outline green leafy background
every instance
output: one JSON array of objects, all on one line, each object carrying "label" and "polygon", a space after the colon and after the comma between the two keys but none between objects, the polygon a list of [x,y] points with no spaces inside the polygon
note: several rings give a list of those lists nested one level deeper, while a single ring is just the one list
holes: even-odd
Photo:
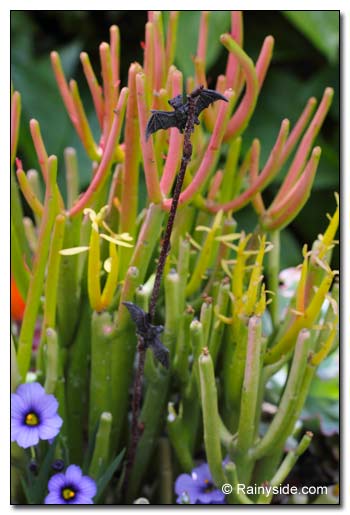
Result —
[{"label": "green leafy background", "polygon": [[[244,150],[248,147],[254,137],[260,137],[262,145],[262,162],[265,161],[274,142],[282,119],[286,117],[295,122],[309,97],[314,95],[319,101],[326,86],[336,89],[332,107],[317,142],[324,149],[310,200],[282,237],[282,267],[297,265],[301,258],[301,245],[306,241],[309,245],[326,226],[326,213],[335,211],[334,192],[339,189],[339,11],[246,11],[244,15],[244,48],[252,58],[256,60],[265,35],[272,34],[275,39],[274,57],[260,96],[255,113],[244,136]],[[64,192],[63,169],[63,149],[69,145],[77,148],[80,167],[81,188],[90,181],[90,164],[65,112],[54,80],[48,53],[54,49],[60,51],[66,76],[77,79],[92,128],[97,134],[98,128],[91,101],[79,61],[79,53],[83,50],[89,52],[95,71],[99,75],[98,44],[109,39],[109,26],[114,23],[119,25],[121,32],[121,82],[126,85],[128,65],[135,60],[142,61],[141,43],[144,39],[144,25],[147,19],[146,11],[16,11],[11,13],[11,33],[12,37],[11,60],[12,84],[22,95],[23,112],[18,153],[26,169],[38,167],[28,127],[29,118],[36,118],[40,122],[44,139],[49,152],[58,155],[60,163],[60,185]],[[193,75],[193,57],[196,51],[200,14],[197,10],[180,12],[176,63],[186,76]],[[211,11],[210,16],[209,42],[207,52],[207,74],[210,86],[214,86],[217,75],[225,70],[226,52],[219,42],[219,35],[230,29],[230,14],[226,11]],[[240,224],[248,230],[256,225],[256,217],[249,207],[235,215]],[[263,195],[267,201],[272,198],[283,177],[283,172]],[[338,266],[339,254],[336,250],[333,266]],[[168,19],[168,13],[164,12],[165,26]]]}]

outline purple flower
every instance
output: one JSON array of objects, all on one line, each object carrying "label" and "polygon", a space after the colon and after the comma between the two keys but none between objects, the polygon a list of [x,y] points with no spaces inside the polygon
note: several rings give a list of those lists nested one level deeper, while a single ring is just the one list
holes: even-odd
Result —
[{"label": "purple flower", "polygon": [[19,446],[25,448],[38,444],[39,440],[46,440],[53,439],[58,433],[63,422],[61,418],[57,413],[58,405],[56,398],[52,395],[46,394],[44,389],[38,382],[21,384],[17,389],[16,393],[11,394],[11,440],[16,441]]},{"label": "purple flower", "polygon": [[83,476],[81,468],[76,465],[71,465],[66,469],[65,473],[58,473],[51,477],[48,484],[49,493],[45,499],[45,504],[94,504],[92,499],[95,495],[97,490],[95,481],[87,476]]},{"label": "purple flower", "polygon": [[175,483],[175,491],[178,496],[176,503],[181,504],[185,503],[192,504],[225,504],[225,494],[215,486],[210,472],[208,464],[205,463],[193,469],[191,475],[187,474],[181,474],[177,479]]}]

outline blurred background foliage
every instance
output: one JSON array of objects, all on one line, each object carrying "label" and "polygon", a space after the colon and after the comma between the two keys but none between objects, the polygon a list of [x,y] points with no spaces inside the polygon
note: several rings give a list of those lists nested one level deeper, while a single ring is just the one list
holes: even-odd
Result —
[{"label": "blurred background foliage", "polygon": [[[326,213],[335,210],[334,192],[339,190],[339,11],[245,11],[244,16],[244,50],[256,61],[264,37],[270,33],[275,39],[274,56],[253,117],[244,135],[243,150],[247,149],[254,137],[260,138],[262,146],[261,159],[265,161],[276,137],[282,118],[289,118],[294,124],[309,97],[314,96],[320,100],[325,87],[330,86],[335,90],[333,105],[316,143],[322,147],[322,155],[311,197],[297,218],[282,234],[282,267],[293,266],[301,262],[301,247],[306,241],[309,245],[326,226]],[[108,40],[110,25],[117,24],[121,32],[121,84],[126,85],[129,63],[143,59],[144,26],[147,20],[147,11],[11,11],[11,70],[13,88],[21,92],[23,105],[18,153],[26,170],[37,167],[36,160],[28,124],[31,117],[39,121],[48,152],[58,156],[60,165],[59,182],[64,192],[63,151],[67,146],[74,146],[78,152],[81,188],[85,188],[91,178],[91,166],[67,116],[52,73],[49,55],[52,49],[60,53],[67,78],[73,77],[77,80],[92,129],[98,133],[98,127],[87,85],[79,62],[79,53],[83,50],[89,53],[94,70],[99,75],[99,43]],[[210,19],[209,43],[207,51],[207,74],[209,87],[215,87],[216,76],[225,70],[227,52],[219,42],[219,35],[230,30],[230,16],[228,11],[212,11]],[[200,15],[199,11],[182,11],[179,20],[176,64],[185,76],[193,75],[194,68],[192,57],[196,51]],[[256,224],[255,214],[249,206],[235,215],[242,229],[251,230]],[[273,198],[278,185],[283,179],[282,172],[264,193],[265,199]],[[333,266],[338,267],[339,252],[336,248]],[[164,12],[165,26],[169,13]]]}]

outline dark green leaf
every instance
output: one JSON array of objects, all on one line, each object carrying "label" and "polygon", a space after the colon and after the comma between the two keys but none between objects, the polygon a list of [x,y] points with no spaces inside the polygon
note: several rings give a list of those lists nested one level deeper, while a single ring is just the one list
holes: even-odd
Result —
[{"label": "dark green leaf", "polygon": [[339,45],[339,11],[312,11],[283,11],[284,15],[313,43],[316,48],[326,56],[329,61],[333,63],[337,60]]}]

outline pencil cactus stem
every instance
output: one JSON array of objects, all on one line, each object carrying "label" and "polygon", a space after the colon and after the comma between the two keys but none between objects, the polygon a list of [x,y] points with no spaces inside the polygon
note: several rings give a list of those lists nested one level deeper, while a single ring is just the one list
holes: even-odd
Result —
[{"label": "pencil cactus stem", "polygon": [[306,329],[302,329],[298,335],[294,354],[287,382],[276,414],[267,431],[253,451],[254,460],[271,454],[279,443],[284,441],[289,436],[290,422],[290,416],[295,409],[298,397],[298,393],[301,387],[304,378],[304,374],[307,364],[307,358],[309,353],[310,343],[310,332]]},{"label": "pencil cactus stem", "polygon": [[264,41],[257,61],[255,66],[256,70],[257,77],[258,79],[259,89],[261,89],[266,76],[267,71],[269,67],[272,57],[274,45],[274,38],[271,36],[267,36]]},{"label": "pencil cactus stem", "polygon": [[43,322],[43,330],[56,327],[57,290],[59,270],[60,260],[61,257],[59,253],[62,247],[65,229],[65,216],[59,213],[56,217],[53,229],[49,252],[47,267],[50,272],[47,276],[46,280],[44,293],[45,299]]},{"label": "pencil cactus stem", "polygon": [[30,130],[35,149],[37,155],[40,168],[45,182],[47,181],[48,155],[43,141],[41,133],[40,126],[37,120],[31,118],[30,123]]},{"label": "pencil cactus stem", "polygon": [[110,439],[112,426],[112,422],[113,418],[111,412],[103,412],[100,416],[98,427],[95,440],[94,449],[91,461],[89,468],[89,476],[96,480],[103,473],[107,466],[109,461],[109,453]]},{"label": "pencil cactus stem", "polygon": [[154,25],[154,54],[155,58],[154,67],[154,90],[159,91],[162,86],[164,82],[165,76],[165,60],[164,37],[163,27],[162,12],[160,11],[154,11],[152,15],[152,21]]},{"label": "pencil cactus stem", "polygon": [[120,76],[120,33],[118,25],[112,25],[110,28],[110,48],[111,56],[112,78],[113,82],[114,94],[115,102],[118,97],[119,90]]},{"label": "pencil cactus stem", "polygon": [[315,320],[318,315],[325,298],[325,296],[328,292],[332,283],[335,273],[330,271],[323,279],[318,289],[306,309],[303,315],[298,316],[288,329],[286,330],[284,334],[280,336],[276,344],[267,349],[264,360],[266,365],[274,363],[280,359],[282,355],[283,355],[290,351],[293,347],[295,339],[302,328],[311,328]]},{"label": "pencil cactus stem", "polygon": [[[139,127],[137,102],[136,87],[136,74],[142,69],[138,63],[134,63],[129,67],[128,78],[128,82],[129,94],[126,109],[125,132],[125,157],[123,166],[122,183],[122,192],[120,218],[119,228],[120,232],[128,232],[134,236],[136,228],[135,223],[137,213],[138,193],[138,182],[140,154],[140,144],[139,140],[140,136]],[[129,250],[126,254],[130,256]]]},{"label": "pencil cactus stem", "polygon": [[[230,102],[221,102],[218,116],[216,120],[213,134],[212,134],[206,151],[197,172],[192,181],[180,195],[179,202],[181,204],[189,202],[200,189],[208,177],[217,159],[224,134],[235,98],[233,91],[228,90],[225,92],[225,96]],[[171,199],[165,199],[162,206],[169,211],[171,204]]]},{"label": "pencil cactus stem", "polygon": [[21,96],[18,91],[14,91],[12,95],[11,102],[11,166],[13,166],[16,158],[16,154],[18,141],[19,129],[20,125],[21,105]]},{"label": "pencil cactus stem", "polygon": [[[239,63],[236,56],[230,52],[228,56],[225,75],[227,82],[227,88],[231,88],[235,90],[237,86],[237,81],[239,73]],[[239,46],[243,47],[243,17],[241,11],[231,11],[231,37],[236,41]]]},{"label": "pencil cactus stem", "polygon": [[218,410],[218,402],[213,363],[210,355],[207,349],[204,349],[198,360],[200,377],[201,397],[204,431],[204,440],[207,460],[215,484],[219,489],[226,481],[222,465],[222,457],[220,437],[220,420]]},{"label": "pencil cactus stem", "polygon": [[48,176],[43,215],[40,228],[38,242],[38,250],[33,263],[32,274],[30,279],[26,301],[26,305],[23,317],[21,329],[18,340],[17,359],[19,372],[23,381],[24,381],[30,365],[32,343],[44,280],[46,267],[47,256],[48,254],[54,220],[58,207],[55,191],[57,172],[57,158],[51,155],[48,160]]},{"label": "pencil cactus stem", "polygon": [[[181,135],[177,128],[172,128],[170,131],[170,135],[169,146],[166,160],[163,173],[160,182],[160,187],[161,191],[164,195],[168,195],[174,182],[181,157],[183,139],[183,135]],[[182,73],[176,70],[172,74],[171,78],[172,98],[182,93],[183,81]]]},{"label": "pencil cactus stem", "polygon": [[101,296],[100,275],[100,268],[101,264],[100,259],[100,239],[99,234],[97,229],[92,226],[91,230],[89,247],[88,268],[87,276],[88,282],[88,294],[91,307],[93,310],[99,312],[102,308]]},{"label": "pencil cactus stem", "polygon": [[101,296],[101,304],[103,309],[107,309],[110,305],[113,299],[116,290],[118,279],[119,265],[119,261],[117,249],[115,244],[110,242],[109,247],[109,252],[111,261],[110,270],[108,274],[106,282]]},{"label": "pencil cactus stem", "polygon": [[243,505],[248,504],[254,504],[254,501],[249,498],[244,492],[241,492],[239,485],[242,484],[238,478],[237,469],[236,465],[230,460],[225,466],[225,472],[229,483],[232,488],[232,493],[228,495],[228,504],[241,504]]},{"label": "pencil cactus stem", "polygon": [[78,196],[79,192],[79,181],[78,168],[77,157],[75,149],[71,147],[69,147],[64,150],[64,155],[66,178],[67,202],[67,208],[70,209],[73,205]]},{"label": "pencil cactus stem", "polygon": [[81,52],[80,57],[81,62],[83,67],[84,74],[86,78],[92,98],[94,105],[95,110],[100,127],[103,128],[104,106],[102,91],[100,84],[99,84],[90,62],[90,58],[86,52]]},{"label": "pencil cactus stem", "polygon": [[280,161],[280,165],[283,166],[293,150],[302,133],[307,125],[314,111],[317,104],[316,98],[312,97],[308,101],[304,109],[289,135],[285,144]]},{"label": "pencil cactus stem", "polygon": [[178,11],[171,11],[170,13],[167,33],[166,42],[166,70],[171,66],[174,60],[176,47],[177,33],[179,13]]},{"label": "pencil cactus stem", "polygon": [[246,128],[253,113],[257,100],[259,89],[258,79],[253,62],[229,34],[223,34],[220,38],[221,43],[237,58],[244,71],[246,79],[246,91],[242,100],[229,123],[225,132],[224,141],[239,136],[242,131]]},{"label": "pencil cactus stem", "polygon": [[16,173],[19,185],[22,192],[28,204],[35,215],[40,219],[42,218],[44,209],[43,205],[36,196],[28,180],[27,176],[23,170],[18,169]]},{"label": "pencil cactus stem", "polygon": [[136,85],[137,99],[139,118],[140,133],[141,145],[144,163],[144,167],[146,183],[149,199],[154,203],[158,203],[162,201],[162,196],[159,183],[157,165],[152,138],[149,138],[146,142],[146,130],[148,115],[146,104],[145,89],[145,75],[139,72],[136,76]]},{"label": "pencil cactus stem", "polygon": [[70,90],[68,85],[62,68],[61,61],[59,55],[55,50],[51,54],[51,61],[56,80],[62,99],[72,123],[80,139],[83,140],[83,137],[81,129]]},{"label": "pencil cactus stem", "polygon": [[147,108],[151,106],[153,102],[153,93],[155,57],[154,52],[154,25],[150,21],[146,23],[145,30],[145,44],[143,66],[145,77],[146,98],[146,102]]},{"label": "pencil cactus stem", "polygon": [[[252,147],[250,165],[250,184],[254,184],[258,177],[259,172],[260,152],[261,146],[259,140],[253,140],[257,142]],[[262,215],[265,210],[265,206],[260,191],[251,200],[253,206],[258,215]]]},{"label": "pencil cactus stem", "polygon": [[273,203],[263,216],[262,219],[262,225],[265,229],[272,230],[281,229],[291,221],[298,214],[305,204],[310,195],[313,182],[317,169],[321,153],[320,147],[315,147],[303,173],[297,181],[285,195],[285,197],[277,202],[277,196]]},{"label": "pencil cactus stem", "polygon": [[[279,161],[289,130],[289,120],[283,120],[276,142],[271,152],[267,162],[255,182],[246,190],[236,198],[226,203],[213,205],[208,205],[208,209],[211,211],[216,212],[220,210],[229,211],[236,211],[247,205],[253,196],[269,184],[279,170]],[[259,144],[258,140],[254,140],[253,145],[257,145]]]},{"label": "pencil cactus stem", "polygon": [[299,457],[306,451],[310,444],[313,437],[313,433],[308,431],[304,435],[299,443],[296,448],[291,451],[289,451],[280,465],[272,478],[269,483],[271,490],[269,494],[260,494],[257,500],[257,504],[270,504],[273,496],[273,487],[277,487],[283,483],[289,474],[296,463]]},{"label": "pencil cactus stem", "polygon": [[44,195],[43,190],[38,171],[34,169],[29,169],[27,172],[27,178],[32,190],[35,194],[39,201],[42,202],[44,199]]},{"label": "pencil cactus stem", "polygon": [[254,415],[256,411],[258,395],[258,390],[260,382],[262,337],[261,332],[261,317],[254,316],[249,319],[248,328],[247,352],[242,391],[241,402],[240,415],[238,427],[237,448],[244,461],[246,459],[248,451],[253,444],[256,430],[254,422]]},{"label": "pencil cactus stem", "polygon": [[101,66],[101,70],[103,86],[104,106],[104,118],[103,137],[103,141],[106,142],[109,134],[113,119],[113,109],[115,109],[117,100],[114,89],[113,84],[113,80],[112,63],[110,47],[108,43],[104,42],[99,47]]},{"label": "pencil cactus stem", "polygon": [[123,88],[121,91],[114,117],[113,123],[110,131],[105,149],[97,170],[88,188],[82,196],[69,211],[69,215],[72,217],[81,212],[88,204],[93,196],[99,189],[104,182],[112,164],[115,148],[118,142],[124,115],[128,93],[128,88]]},{"label": "pencil cactus stem", "polygon": [[58,339],[56,331],[52,328],[48,327],[46,330],[46,362],[47,362],[45,374],[46,375],[44,387],[47,394],[55,394],[56,387],[58,379],[59,371],[59,352]]},{"label": "pencil cactus stem", "polygon": [[274,327],[277,327],[279,323],[279,300],[278,295],[279,283],[280,261],[280,230],[270,231],[269,239],[273,246],[268,255],[267,268],[267,272],[268,286],[269,290],[275,292],[275,294],[272,298],[272,301],[270,305],[270,311],[272,320]]},{"label": "pencil cactus stem", "polygon": [[208,25],[209,21],[210,11],[201,11],[200,23],[198,40],[197,49],[197,55],[205,64],[206,56],[206,52],[208,36]]},{"label": "pencil cactus stem", "polygon": [[296,182],[305,164],[312,145],[320,129],[332,102],[334,92],[332,88],[326,88],[320,104],[307,130],[304,135],[285,179],[279,192],[275,200],[278,201],[285,196],[285,195]]},{"label": "pencil cactus stem", "polygon": [[87,153],[89,157],[92,161],[99,161],[101,157],[91,131],[80,96],[77,84],[75,80],[70,80],[69,85],[72,99],[74,103],[75,110],[81,132],[82,142]]}]

